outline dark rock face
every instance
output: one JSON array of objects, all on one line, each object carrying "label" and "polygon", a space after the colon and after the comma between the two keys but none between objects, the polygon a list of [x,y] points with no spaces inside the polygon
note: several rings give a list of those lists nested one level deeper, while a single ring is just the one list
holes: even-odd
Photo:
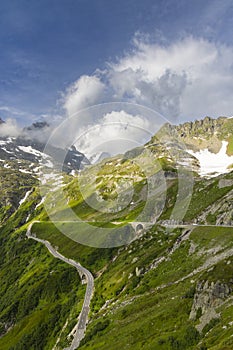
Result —
[{"label": "dark rock face", "polygon": [[3,119],[0,117],[0,125],[4,123],[5,123]]},{"label": "dark rock face", "polygon": [[200,324],[196,327],[201,332],[205,325],[209,323],[212,319],[221,317],[216,311],[216,308],[223,304],[224,300],[227,299],[232,291],[232,287],[225,283],[221,283],[220,281],[214,282],[209,283],[208,281],[200,281],[197,285],[193,303],[189,318],[194,321],[198,316],[201,311]]},{"label": "dark rock face", "polygon": [[175,127],[176,131],[180,134],[181,137],[196,136],[197,138],[200,134],[200,133],[209,135],[209,136],[214,134],[214,132],[220,132],[224,124],[227,120],[227,118],[221,117],[217,119],[213,119],[213,118],[208,117],[208,116],[201,120],[197,120],[193,122],[186,122],[183,124],[179,125]]},{"label": "dark rock face", "polygon": [[191,122],[186,122],[186,123],[174,126],[174,130],[177,138],[185,144],[187,148],[192,150],[196,152],[200,150],[207,149],[211,152],[215,154],[219,152],[222,146],[222,142],[223,140],[228,142],[229,138],[232,136],[233,130],[233,119],[225,117],[220,117],[216,119],[210,117],[206,117],[202,120],[198,120]]},{"label": "dark rock face", "polygon": [[63,170],[66,171],[66,167],[68,169],[70,168],[74,170],[82,169],[84,166],[85,165],[89,165],[90,163],[84,154],[80,153],[75,147],[76,146],[72,146],[67,152],[65,157],[64,162]]},{"label": "dark rock face", "polygon": [[90,163],[86,157],[81,153],[73,146],[72,149],[65,150],[60,148],[51,146],[46,148],[44,143],[33,140],[28,139],[21,137],[16,138],[0,138],[1,145],[0,146],[0,159],[7,161],[7,160],[14,161],[22,160],[34,163],[35,164],[42,164],[49,160],[53,163],[53,167],[64,171],[68,173],[74,170],[78,170],[82,168],[86,165],[89,165]]},{"label": "dark rock face", "polygon": [[228,297],[232,290],[231,286],[229,286],[225,283],[221,283],[220,281],[214,282],[209,283],[208,281],[202,281],[197,284],[196,291],[194,298],[193,310],[197,310],[198,308],[202,308],[203,313],[208,308],[217,306],[221,304],[222,300]]},{"label": "dark rock face", "polygon": [[227,298],[231,291],[231,289],[228,285],[223,283],[218,282],[213,286],[212,293],[212,297],[214,298],[218,298],[223,299]]},{"label": "dark rock face", "polygon": [[36,122],[34,123],[30,126],[24,129],[30,131],[34,130],[38,130],[43,129],[50,126],[46,121],[42,121],[40,122]]}]

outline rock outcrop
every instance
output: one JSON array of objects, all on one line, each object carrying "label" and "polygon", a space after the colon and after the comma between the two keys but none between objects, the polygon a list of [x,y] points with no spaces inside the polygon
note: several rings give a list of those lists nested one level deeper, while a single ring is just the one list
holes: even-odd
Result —
[{"label": "rock outcrop", "polygon": [[221,317],[219,313],[217,313],[216,309],[223,304],[224,300],[230,295],[231,291],[231,287],[226,284],[219,281],[215,283],[213,282],[209,283],[207,279],[207,281],[202,281],[197,284],[196,290],[192,307],[189,318],[191,320],[195,320],[199,317],[199,323],[196,327],[200,333],[203,329],[212,319]]}]

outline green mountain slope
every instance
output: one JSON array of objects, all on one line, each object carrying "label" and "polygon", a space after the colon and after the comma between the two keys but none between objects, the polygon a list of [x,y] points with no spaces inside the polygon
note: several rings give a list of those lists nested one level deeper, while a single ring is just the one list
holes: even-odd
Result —
[{"label": "green mountain slope", "polygon": [[[33,231],[39,238],[46,238],[54,244],[58,245],[60,251],[73,258],[80,256],[80,261],[95,273],[95,292],[93,300],[91,317],[86,336],[82,343],[81,349],[190,349],[232,349],[232,325],[231,321],[233,281],[232,276],[232,257],[233,251],[231,227],[193,226],[193,219],[205,214],[210,206],[215,207],[216,199],[232,201],[232,186],[218,188],[218,183],[228,179],[232,179],[233,175],[229,174],[216,179],[196,181],[190,208],[186,215],[185,227],[173,229],[157,225],[128,246],[112,250],[104,249],[106,255],[108,251],[110,260],[104,267],[103,254],[92,259],[93,253],[82,256],[77,245],[62,235],[55,227],[48,223],[34,225]],[[213,285],[213,290],[198,291],[199,283]],[[208,192],[208,198],[200,204],[200,199]],[[191,314],[196,307],[196,315],[194,319],[190,318]],[[195,301],[200,298],[200,306],[195,307]],[[209,299],[207,303],[202,302],[205,298]],[[216,211],[216,217],[222,214]]]},{"label": "green mountain slope", "polygon": [[[0,264],[1,268],[0,277],[0,348],[5,349],[17,350],[22,349],[52,349],[57,339],[60,337],[61,344],[68,344],[66,337],[71,330],[75,323],[75,319],[78,315],[81,309],[84,295],[84,290],[76,270],[52,257],[44,247],[26,238],[26,227],[21,225],[21,221],[25,220],[24,213],[28,211],[33,202],[29,202],[19,211],[12,217],[8,221],[1,229],[0,242]],[[68,326],[62,331],[67,320],[69,320]]]},{"label": "green mountain slope", "polygon": [[[211,148],[214,139],[228,140],[228,151],[231,155],[232,119],[221,118],[216,121],[208,118],[201,122],[189,123],[176,127],[175,134],[167,141],[167,130],[173,130],[166,126],[145,146],[103,161],[100,165],[90,166],[82,172],[82,179],[64,175],[62,191],[65,201],[61,197],[61,187],[56,185],[53,191],[49,191],[54,180],[44,186],[41,196],[37,178],[29,174],[0,167],[1,204],[0,251],[0,349],[7,350],[56,350],[68,347],[72,339],[69,335],[74,327],[82,307],[85,289],[76,270],[52,256],[42,244],[26,238],[27,225],[35,220],[40,221],[32,226],[32,233],[38,237],[47,240],[63,255],[79,262],[93,273],[95,280],[95,289],[86,334],[79,348],[108,350],[125,349],[167,349],[231,350],[233,346],[232,334],[233,330],[233,245],[232,241],[233,207],[233,172],[210,178],[199,177],[197,160],[185,151],[185,147],[199,150],[208,146],[212,151],[219,152]],[[130,226],[129,234],[136,239],[126,245],[112,248],[94,248],[75,242],[76,237],[88,234],[87,226],[79,225],[78,234],[75,225],[73,235],[65,236],[50,220],[51,215],[61,221],[57,226],[66,227],[70,213],[67,207],[90,225],[98,238],[98,227],[118,228]],[[190,203],[181,220],[173,227],[172,214],[176,206],[182,176],[192,179],[193,183],[185,182],[191,189]],[[131,224],[144,209],[149,201],[150,206],[146,218],[153,220],[159,212],[158,221],[148,230],[143,226],[138,230]],[[131,186],[134,192],[128,204],[116,211],[110,209],[119,194],[126,196]],[[106,211],[93,209],[87,202],[94,198],[94,182],[104,207],[108,202]],[[154,184],[148,201],[147,188],[152,178]],[[179,139],[183,140],[184,148],[179,145]],[[87,200],[83,198],[83,187]],[[165,195],[164,203],[159,200]],[[185,203],[181,199],[180,208]],[[199,145],[195,137],[199,137]],[[50,211],[46,211],[52,203]]]}]

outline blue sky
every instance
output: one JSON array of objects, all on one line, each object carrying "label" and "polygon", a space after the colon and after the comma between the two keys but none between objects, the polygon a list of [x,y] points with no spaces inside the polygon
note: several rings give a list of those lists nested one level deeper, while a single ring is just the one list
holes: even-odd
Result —
[{"label": "blue sky", "polygon": [[[233,1],[167,0],[159,1],[151,0],[39,0],[15,0],[7,1],[0,0],[0,116],[16,118],[20,124],[28,124],[44,115],[52,117],[57,114],[70,113],[70,105],[85,107],[89,104],[106,101],[127,99],[156,109],[165,114],[172,114],[176,104],[177,109],[174,113],[174,118],[187,119],[200,115],[205,112],[203,102],[199,109],[194,109],[201,95],[195,96],[195,91],[202,89],[205,95],[206,114],[211,113],[231,113],[230,93],[233,85],[226,77],[231,77],[233,63],[232,54],[233,40],[232,35]],[[194,64],[200,50],[203,54],[202,62],[191,73],[185,61],[182,68],[182,58],[171,56],[172,62],[160,69],[160,73],[148,72],[139,56],[142,51],[153,60],[155,55],[155,65],[161,64],[161,57],[156,54],[164,48],[163,56],[169,57],[169,47],[173,54],[172,45],[182,46],[183,56],[189,51],[193,52]],[[94,97],[90,98],[86,86],[87,80],[78,80],[83,76],[99,79],[99,86],[95,85]],[[214,71],[213,78],[217,77],[210,86],[196,85],[205,70],[207,64],[207,79],[210,72]],[[210,107],[215,96],[222,100],[222,95],[226,96],[225,104],[215,106],[213,111]],[[120,86],[119,80],[134,81],[133,86]],[[143,95],[147,90],[154,91],[151,99]],[[168,98],[157,100],[160,95],[168,91]],[[219,84],[219,90],[212,91],[213,84]],[[181,60],[181,66],[173,65],[174,60]],[[83,97],[82,101],[87,100],[87,104],[80,103],[79,92]],[[226,70],[218,71],[219,65],[227,66]],[[209,61],[208,51],[213,56],[219,56]],[[196,86],[196,90],[188,91],[189,85]],[[139,76],[140,71],[145,72],[145,77]],[[140,92],[140,99],[136,96],[135,91]],[[190,101],[190,97],[194,93],[194,102]]]}]

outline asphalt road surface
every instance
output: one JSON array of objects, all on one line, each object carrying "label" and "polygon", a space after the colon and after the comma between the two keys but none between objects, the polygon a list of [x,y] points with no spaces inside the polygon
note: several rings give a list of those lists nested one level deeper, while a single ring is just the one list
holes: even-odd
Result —
[{"label": "asphalt road surface", "polygon": [[90,271],[85,268],[75,261],[71,259],[66,258],[55,249],[48,241],[44,240],[34,237],[31,233],[31,229],[34,223],[38,222],[40,221],[33,221],[28,227],[26,235],[27,237],[32,239],[45,245],[49,251],[54,257],[59,259],[76,268],[81,275],[85,275],[87,284],[85,296],[81,312],[79,316],[78,322],[76,326],[76,331],[72,343],[70,347],[63,350],[73,350],[77,349],[79,345],[85,334],[86,327],[88,319],[88,315],[90,310],[90,304],[94,289],[94,280],[93,276]]}]

